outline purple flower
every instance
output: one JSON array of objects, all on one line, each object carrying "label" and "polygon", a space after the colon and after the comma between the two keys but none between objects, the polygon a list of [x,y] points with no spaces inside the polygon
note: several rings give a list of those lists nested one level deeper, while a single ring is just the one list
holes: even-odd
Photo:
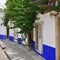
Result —
[{"label": "purple flower", "polygon": [[47,7],[51,6],[51,5],[49,2],[47,5],[43,5]]}]

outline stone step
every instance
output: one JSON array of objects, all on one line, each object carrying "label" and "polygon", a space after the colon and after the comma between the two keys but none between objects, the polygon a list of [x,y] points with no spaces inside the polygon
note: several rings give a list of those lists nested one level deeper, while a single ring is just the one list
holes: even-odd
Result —
[{"label": "stone step", "polygon": [[9,60],[5,53],[4,52],[0,46],[0,60]]}]

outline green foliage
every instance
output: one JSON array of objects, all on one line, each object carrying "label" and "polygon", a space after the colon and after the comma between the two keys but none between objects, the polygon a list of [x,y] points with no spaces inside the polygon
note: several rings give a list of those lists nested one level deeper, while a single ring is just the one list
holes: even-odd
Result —
[{"label": "green foliage", "polygon": [[9,15],[5,14],[6,15],[2,18],[3,20],[3,22],[4,26],[8,26],[9,19]]},{"label": "green foliage", "polygon": [[[4,20],[5,22],[8,23],[8,21],[12,21],[13,22],[14,26],[16,28],[16,27],[21,29],[19,33],[27,33],[30,31],[34,28],[34,24],[36,19],[37,20],[38,18],[36,16],[39,13],[45,13],[47,11],[48,12],[48,11],[54,10],[58,12],[60,11],[60,7],[59,7],[60,6],[60,1],[58,2],[58,6],[55,6],[53,5],[51,6],[52,3],[54,3],[54,1],[51,0],[47,0],[47,1],[46,0],[39,0],[40,1],[34,2],[33,0],[7,0],[7,3],[6,2],[5,17]],[[47,4],[50,3],[50,5]],[[7,21],[7,22],[6,21]]]},{"label": "green foliage", "polygon": [[21,29],[19,33],[27,33],[33,29],[35,20],[37,19],[36,15],[37,15],[39,11],[38,2],[34,2],[31,0],[30,1],[26,0],[8,0],[6,4],[6,6],[5,13],[8,14],[9,18],[9,20],[13,22],[15,28],[16,27],[17,27]]}]

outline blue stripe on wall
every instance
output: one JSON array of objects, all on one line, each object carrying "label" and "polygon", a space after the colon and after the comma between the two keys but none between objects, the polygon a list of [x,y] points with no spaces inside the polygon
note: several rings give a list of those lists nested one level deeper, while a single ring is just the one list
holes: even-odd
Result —
[{"label": "blue stripe on wall", "polygon": [[18,38],[18,44],[22,44],[21,39],[22,38]]},{"label": "blue stripe on wall", "polygon": [[36,45],[34,40],[33,42],[33,48],[34,52],[43,57],[44,58],[42,54],[40,54],[36,49]]},{"label": "blue stripe on wall", "polygon": [[33,50],[36,50],[35,45],[35,41],[32,41]]},{"label": "blue stripe on wall", "polygon": [[[35,52],[39,55],[46,59],[47,60],[56,60],[56,55],[55,57],[56,53],[55,54],[56,49],[55,48],[45,45],[43,45],[43,54],[40,54],[36,49],[35,44],[36,46],[35,41],[33,41],[33,48],[34,52]],[[1,35],[0,33],[0,39],[2,39],[6,40],[6,35]],[[13,36],[9,36],[9,40],[13,42],[14,42],[14,37]],[[21,42],[21,38],[18,38],[18,44],[23,44]]]},{"label": "blue stripe on wall", "polygon": [[[4,35],[0,34],[0,39],[6,40],[6,35]],[[9,36],[9,40],[13,42],[14,42],[14,37],[13,36]],[[18,44],[22,44],[21,39],[22,38],[18,38]]]},{"label": "blue stripe on wall", "polygon": [[4,35],[0,34],[0,39],[6,40],[6,35]]},{"label": "blue stripe on wall", "polygon": [[43,57],[47,59],[45,60],[56,60],[56,57],[55,54],[56,56],[55,51],[56,53],[55,49],[55,48],[45,45],[43,45]]},{"label": "blue stripe on wall", "polygon": [[13,42],[14,42],[14,37],[13,36],[9,36],[9,40]]},{"label": "blue stripe on wall", "polygon": [[46,59],[47,60],[56,60],[56,55],[55,57],[56,53],[55,48],[45,45],[43,45],[43,54],[41,54],[36,50],[35,46],[35,44],[36,46],[35,41],[33,41],[33,48],[34,52],[35,52],[39,55]]}]

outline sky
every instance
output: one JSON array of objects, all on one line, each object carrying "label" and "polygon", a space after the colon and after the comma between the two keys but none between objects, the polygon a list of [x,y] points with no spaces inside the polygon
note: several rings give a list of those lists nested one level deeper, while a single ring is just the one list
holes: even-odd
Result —
[{"label": "sky", "polygon": [[6,0],[0,0],[0,8],[2,8],[2,9],[6,6],[4,5],[6,2]]}]

